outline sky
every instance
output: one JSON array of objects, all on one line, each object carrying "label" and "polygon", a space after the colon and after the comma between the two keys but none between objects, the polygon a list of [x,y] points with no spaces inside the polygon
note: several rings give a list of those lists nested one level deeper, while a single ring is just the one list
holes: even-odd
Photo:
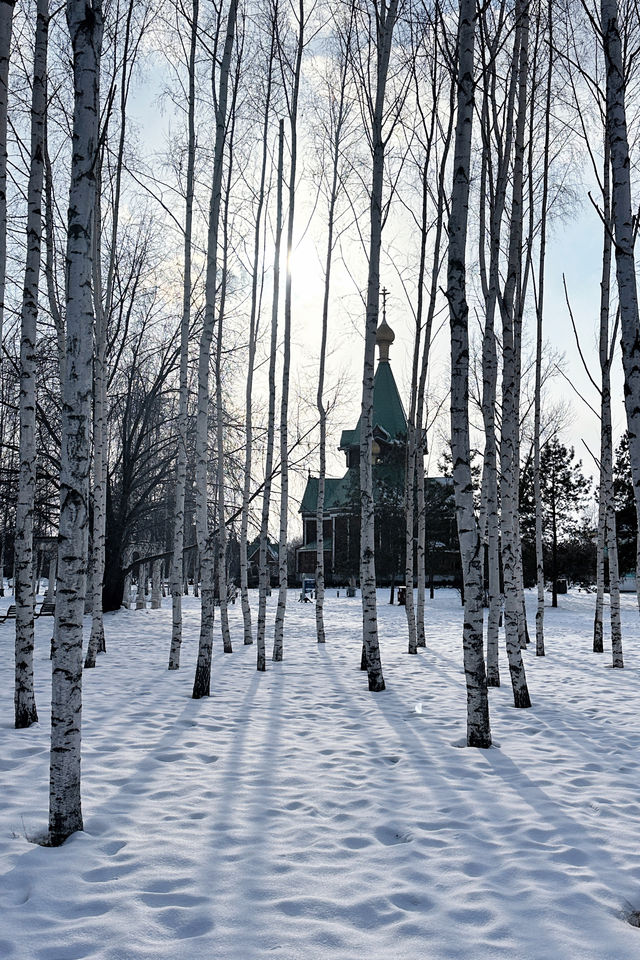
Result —
[{"label": "sky", "polygon": [[[558,355],[566,379],[557,373],[549,387],[549,400],[568,406],[561,439],[575,448],[587,474],[596,474],[596,465],[587,448],[597,457],[599,449],[599,425],[596,417],[579,395],[598,408],[598,396],[582,366],[573,334],[563,286],[564,273],[582,349],[596,382],[599,378],[597,340],[602,232],[600,222],[587,197],[589,186],[586,176],[584,185],[576,191],[581,198],[565,220],[551,224],[548,248],[544,321],[545,345]],[[342,429],[354,427],[360,412],[364,316],[358,285],[367,279],[362,269],[347,270],[337,259],[334,268],[329,340],[328,389],[340,382],[337,407],[328,432],[328,471],[337,476],[344,471],[344,457],[337,449]],[[300,401],[308,414],[315,399],[323,288],[324,235],[306,227],[311,200],[308,191],[300,191],[296,224],[297,241],[293,256],[293,295],[292,392],[294,408]],[[413,346],[413,319],[397,274],[387,263],[380,280],[390,291],[387,319],[397,335],[390,354],[393,371],[404,400],[408,397]],[[138,84],[133,101],[132,115],[147,149],[159,155],[165,150],[171,116],[157,106],[163,72],[147,62],[142,83]],[[449,342],[446,320],[432,346],[432,386],[437,400],[446,394]],[[614,361],[612,386],[614,445],[625,428],[619,343]],[[434,433],[426,466],[428,474],[437,475],[441,444]],[[390,223],[382,240],[387,249],[397,247],[404,228]],[[534,320],[531,309],[525,321],[525,334],[532,352],[534,341]],[[440,432],[447,430],[447,404],[440,417]],[[313,473],[317,467],[315,455],[308,464]],[[354,250],[354,260],[361,259],[361,251]],[[306,394],[307,400],[298,401],[298,393]],[[323,222],[323,212],[318,209],[318,219]],[[301,495],[294,484],[294,495]]]}]

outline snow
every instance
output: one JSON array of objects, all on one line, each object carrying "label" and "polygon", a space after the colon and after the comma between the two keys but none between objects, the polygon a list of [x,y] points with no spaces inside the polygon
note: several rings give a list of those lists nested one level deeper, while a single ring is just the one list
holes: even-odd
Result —
[{"label": "snow", "polygon": [[441,589],[427,606],[429,649],[408,657],[404,608],[388,605],[388,591],[378,591],[379,617],[386,693],[370,694],[360,667],[361,603],[329,591],[326,608],[328,642],[324,648],[315,643],[314,605],[297,603],[292,589],[286,618],[284,662],[255,672],[255,646],[243,647],[239,603],[230,610],[236,652],[224,656],[217,634],[211,699],[190,700],[197,646],[198,600],[185,598],[185,639],[181,671],[166,671],[170,636],[170,601],[159,611],[124,611],[104,618],[108,652],[84,678],[83,787],[85,830],[56,850],[29,841],[45,830],[47,818],[50,619],[37,621],[37,702],[42,723],[26,731],[12,729],[13,622],[1,625],[0,642],[0,959],[7,960],[253,960],[260,958],[362,960],[634,960],[640,957],[640,930],[623,919],[627,904],[640,909],[638,615],[634,597],[622,597],[626,669],[609,669],[610,656],[590,653],[594,597],[571,592],[546,612],[547,658],[525,653],[533,709],[513,709],[505,657],[501,658],[502,688],[491,691],[492,728],[496,745],[490,751],[464,750],[464,679],[461,667],[461,610],[457,592]]}]

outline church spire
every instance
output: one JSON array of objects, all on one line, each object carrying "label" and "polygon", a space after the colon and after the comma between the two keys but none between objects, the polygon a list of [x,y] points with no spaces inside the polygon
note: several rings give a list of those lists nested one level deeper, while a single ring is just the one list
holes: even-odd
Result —
[{"label": "church spire", "polygon": [[381,291],[383,300],[383,317],[381,322],[376,331],[376,343],[379,349],[379,362],[389,362],[389,348],[395,339],[395,335],[393,331],[386,321],[386,304],[389,291],[384,286]]}]

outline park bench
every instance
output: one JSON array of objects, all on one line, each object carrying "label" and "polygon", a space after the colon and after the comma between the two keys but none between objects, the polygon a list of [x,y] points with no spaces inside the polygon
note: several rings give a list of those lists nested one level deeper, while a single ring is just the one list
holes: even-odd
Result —
[{"label": "park bench", "polygon": [[0,623],[4,623],[9,619],[16,619],[16,605],[12,603],[9,607],[6,613],[2,616],[0,616]]},{"label": "park bench", "polygon": [[35,611],[34,617],[37,618],[43,616],[55,616],[55,601],[44,600],[41,605],[40,609],[36,613]]},{"label": "park bench", "polygon": [[[46,600],[41,603],[40,609],[34,612],[34,620],[42,616],[55,616],[55,602]],[[16,604],[11,604],[5,614],[0,617],[0,624],[12,619],[16,619]]]}]

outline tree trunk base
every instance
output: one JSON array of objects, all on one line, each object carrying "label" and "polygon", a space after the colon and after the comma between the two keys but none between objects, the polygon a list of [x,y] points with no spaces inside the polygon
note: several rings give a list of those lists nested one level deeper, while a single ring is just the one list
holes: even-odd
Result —
[{"label": "tree trunk base", "polygon": [[529,694],[527,690],[514,693],[514,708],[531,708],[531,702]]},{"label": "tree trunk base", "polygon": [[489,749],[492,745],[491,735],[485,735],[474,732],[469,732],[467,738],[467,746],[482,749]]},{"label": "tree trunk base", "polygon": [[15,729],[25,729],[38,722],[38,716],[36,707],[34,705],[30,707],[17,707],[15,715]]},{"label": "tree trunk base", "polygon": [[192,699],[199,699],[210,696],[210,676],[206,676],[203,671],[197,671],[192,694]]}]

